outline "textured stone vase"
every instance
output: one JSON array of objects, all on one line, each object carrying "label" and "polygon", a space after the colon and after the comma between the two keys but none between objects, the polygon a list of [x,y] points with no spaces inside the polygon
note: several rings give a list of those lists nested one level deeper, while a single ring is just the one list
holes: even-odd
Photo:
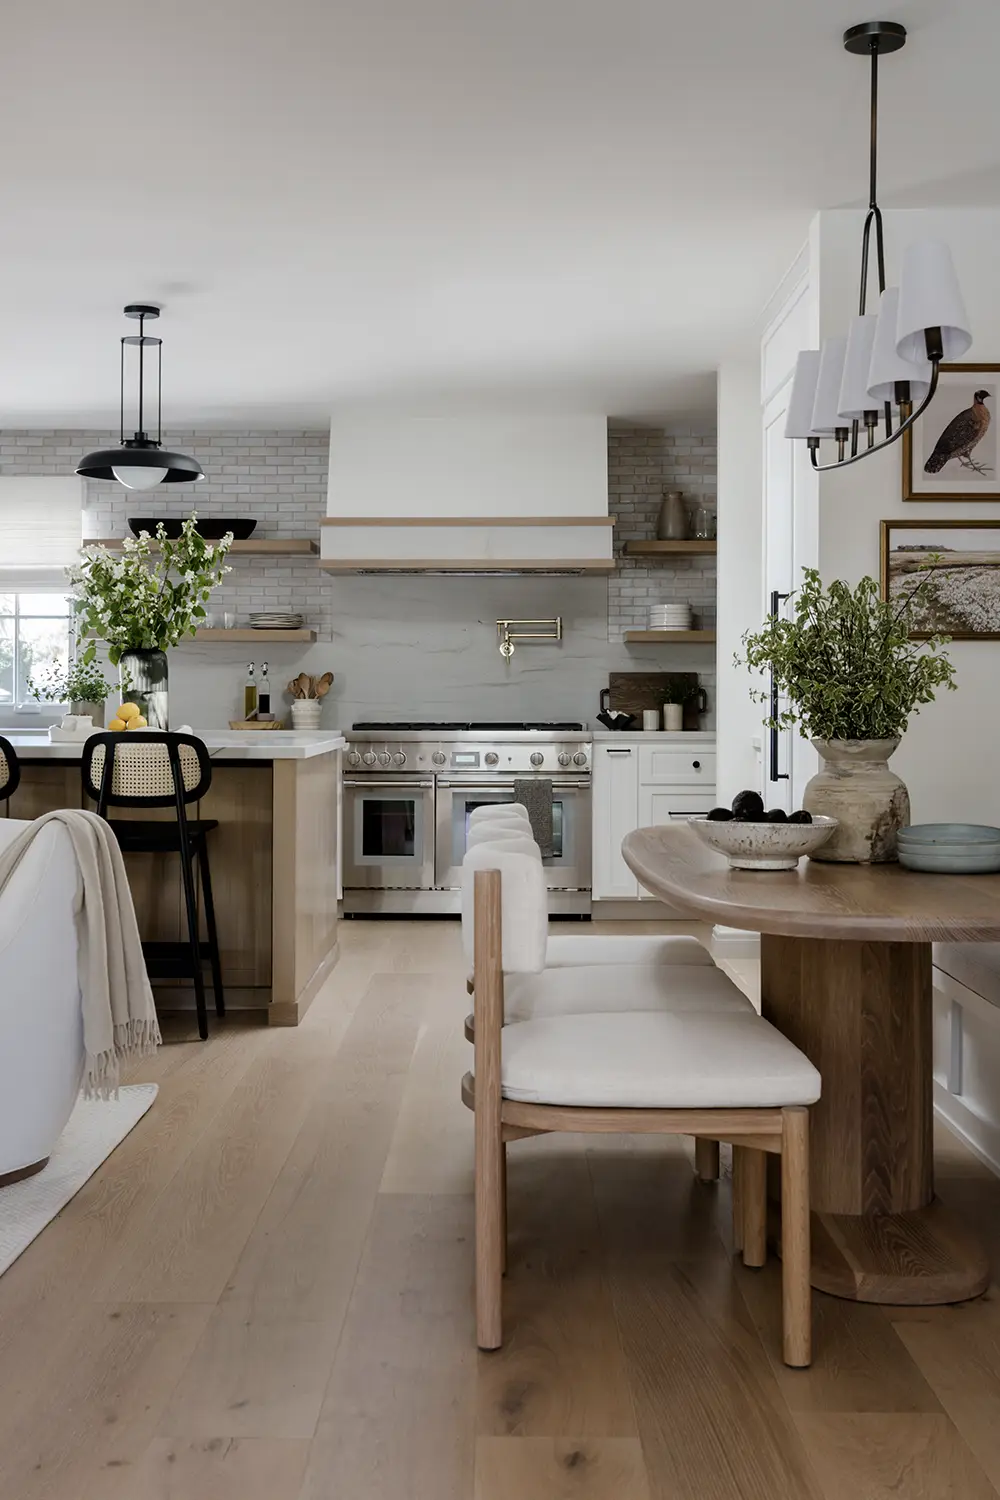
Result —
[{"label": "textured stone vase", "polygon": [[839,828],[810,858],[830,862],[883,863],[897,860],[897,831],[910,823],[910,803],[906,785],[889,767],[887,761],[899,746],[899,738],[883,740],[812,740],[823,761],[822,769],[806,784],[802,806],[812,814],[823,814],[839,819]]},{"label": "textured stone vase", "polygon": [[151,729],[168,730],[168,670],[166,653],[162,650],[134,648],[123,652],[119,663],[120,683],[123,700],[126,696],[137,704]]}]

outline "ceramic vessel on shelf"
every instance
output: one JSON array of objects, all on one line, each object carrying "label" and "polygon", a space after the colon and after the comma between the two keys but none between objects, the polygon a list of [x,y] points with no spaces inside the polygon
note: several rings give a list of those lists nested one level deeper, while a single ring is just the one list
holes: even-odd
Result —
[{"label": "ceramic vessel on shelf", "polygon": [[812,740],[823,761],[820,771],[808,782],[803,795],[803,807],[813,815],[824,814],[838,819],[837,832],[812,857],[821,861],[868,864],[894,862],[897,858],[897,835],[910,821],[910,801],[905,783],[888,767],[888,760],[900,743],[899,737],[883,740]]},{"label": "ceramic vessel on shelf", "polygon": [[168,668],[166,652],[158,649],[131,648],[122,653],[119,664],[121,696],[137,704],[150,729],[168,730]]},{"label": "ceramic vessel on shelf", "polygon": [[836,834],[838,824],[836,818],[817,816],[812,823],[784,823],[732,821],[713,821],[706,818],[692,818],[688,821],[702,840],[712,848],[726,855],[731,868],[746,870],[781,871],[794,870],[801,858],[807,855],[815,857],[815,851]]},{"label": "ceramic vessel on shelf", "polygon": [[673,703],[664,703],[662,711],[663,725],[664,731],[676,732],[683,729],[683,704]]},{"label": "ceramic vessel on shelf", "polygon": [[661,540],[683,540],[688,538],[688,516],[681,492],[671,491],[664,494],[659,511],[656,529],[656,539]]}]

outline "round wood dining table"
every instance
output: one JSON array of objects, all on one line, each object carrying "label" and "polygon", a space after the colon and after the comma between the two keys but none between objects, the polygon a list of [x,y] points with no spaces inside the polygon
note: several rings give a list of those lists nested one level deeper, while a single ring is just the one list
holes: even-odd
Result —
[{"label": "round wood dining table", "polygon": [[645,889],[692,917],[760,933],[762,1014],[807,1054],[822,1076],[822,1098],[811,1110],[811,1196],[813,1211],[813,1286],[841,1297],[878,1303],[920,1305],[961,1301],[983,1293],[989,1281],[987,1255],[975,1235],[934,1195],[932,1124],[932,943],[1000,940],[1000,875],[948,876],[913,873],[895,864],[868,866],[802,861],[794,872],[734,871],[687,826],[670,825],[635,830],[622,841],[623,858]]}]

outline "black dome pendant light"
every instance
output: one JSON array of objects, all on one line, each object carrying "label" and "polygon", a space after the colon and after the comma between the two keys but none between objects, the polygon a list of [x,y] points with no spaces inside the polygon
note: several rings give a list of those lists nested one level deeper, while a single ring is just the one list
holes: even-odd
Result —
[{"label": "black dome pendant light", "polygon": [[[159,318],[160,308],[149,304],[127,304],[124,309],[125,316],[139,321],[139,334],[121,337],[120,412],[120,448],[99,450],[86,455],[75,470],[77,474],[89,478],[116,481],[131,490],[148,490],[162,483],[193,482],[204,478],[203,470],[195,458],[162,449],[161,408],[162,340],[144,333],[145,320]],[[125,438],[125,346],[137,347],[139,352],[137,416],[137,429],[131,438]],[[147,347],[157,349],[157,430],[155,440],[144,430],[144,356]]]}]

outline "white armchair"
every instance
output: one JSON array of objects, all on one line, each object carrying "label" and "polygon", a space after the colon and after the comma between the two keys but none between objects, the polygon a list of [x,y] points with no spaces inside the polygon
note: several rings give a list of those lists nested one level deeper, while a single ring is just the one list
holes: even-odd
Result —
[{"label": "white armchair", "polygon": [[[73,910],[77,891],[77,863],[66,830],[53,824],[42,829],[0,896],[0,1184],[26,1176],[44,1166],[75,1105],[82,1079],[85,1058],[77,957],[77,937]],[[27,825],[21,820],[0,818],[0,850],[10,844]]]}]

